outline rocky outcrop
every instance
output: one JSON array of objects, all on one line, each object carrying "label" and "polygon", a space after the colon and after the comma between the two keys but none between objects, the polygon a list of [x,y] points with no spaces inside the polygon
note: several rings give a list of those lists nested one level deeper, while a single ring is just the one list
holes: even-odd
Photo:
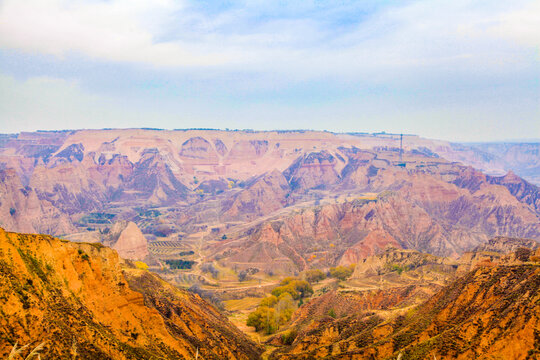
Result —
[{"label": "rocky outcrop", "polygon": [[188,188],[177,179],[172,172],[171,167],[157,149],[153,148],[144,150],[139,161],[133,165],[133,173],[126,186],[127,190],[136,190],[135,194],[123,190],[119,198],[144,198],[148,203],[155,204],[170,204],[185,198]]},{"label": "rocky outcrop", "polygon": [[142,260],[149,255],[147,240],[146,239],[136,224],[129,221],[119,221],[112,226],[109,232],[105,237],[103,243],[108,246],[116,250],[121,257],[127,259]]},{"label": "rocky outcrop", "polygon": [[458,272],[468,272],[480,266],[511,265],[525,261],[529,261],[531,256],[534,256],[534,251],[540,248],[540,244],[536,240],[504,237],[499,236],[489,240],[489,241],[476,247],[472,251],[466,252],[459,258],[459,263]]},{"label": "rocky outcrop", "polygon": [[495,252],[503,254],[507,254],[512,253],[516,251],[521,248],[525,248],[535,250],[540,247],[540,243],[537,241],[529,239],[518,238],[514,238],[499,236],[489,240],[489,241],[476,247],[472,252]]},{"label": "rocky outcrop", "polygon": [[448,260],[413,250],[405,250],[392,248],[388,248],[380,254],[371,256],[361,260],[356,265],[352,278],[362,278],[367,276],[380,275],[398,270],[403,271],[409,271],[427,265],[439,265],[451,263]]},{"label": "rocky outcrop", "polygon": [[251,181],[247,187],[231,199],[228,204],[223,205],[225,209],[224,214],[225,219],[234,219],[253,220],[261,216],[267,215],[283,207],[287,204],[287,197],[291,190],[285,178],[281,172],[275,170]]},{"label": "rocky outcrop", "polygon": [[504,176],[500,177],[487,177],[488,183],[501,185],[508,189],[511,194],[519,200],[531,206],[540,214],[540,188],[537,186],[529,183],[515,174],[514,172],[510,171]]},{"label": "rocky outcrop", "polygon": [[326,151],[308,153],[296,160],[284,173],[290,185],[294,189],[326,188],[334,184],[339,180],[339,176],[335,168],[336,158]]},{"label": "rocky outcrop", "polygon": [[258,359],[261,349],[250,340],[200,297],[172,287],[155,275],[122,264],[116,252],[98,244],[72,243],[47,236],[7,233],[0,229],[0,340],[0,357],[5,358],[15,343],[36,345],[45,342],[41,358],[120,359],[148,359],[155,358],[182,359],[198,357],[204,359]]}]

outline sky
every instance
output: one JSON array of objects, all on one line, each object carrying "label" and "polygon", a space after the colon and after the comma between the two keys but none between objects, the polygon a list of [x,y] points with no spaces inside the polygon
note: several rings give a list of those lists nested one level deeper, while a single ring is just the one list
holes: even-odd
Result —
[{"label": "sky", "polygon": [[540,1],[504,0],[420,0],[312,1],[258,0],[230,1],[184,0],[0,0],[0,133],[42,130],[96,128],[217,128],[266,130],[279,129],[310,129],[340,132],[379,132],[412,133],[427,137],[455,141],[492,141],[540,138]]}]

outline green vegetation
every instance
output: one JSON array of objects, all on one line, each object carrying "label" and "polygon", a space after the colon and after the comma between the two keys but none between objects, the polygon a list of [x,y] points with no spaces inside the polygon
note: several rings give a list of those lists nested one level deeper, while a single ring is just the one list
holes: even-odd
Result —
[{"label": "green vegetation", "polygon": [[24,262],[29,272],[36,275],[45,283],[47,283],[47,277],[48,277],[46,273],[43,269],[43,263],[32,255],[29,251],[24,251],[18,248],[17,250],[19,254]]},{"label": "green vegetation", "polygon": [[108,224],[112,223],[112,219],[117,215],[111,213],[97,212],[93,213],[91,213],[81,218],[80,223],[83,224]]},{"label": "green vegetation", "polygon": [[278,298],[276,296],[272,295],[261,300],[259,306],[264,307],[273,307],[278,302]]},{"label": "green vegetation", "polygon": [[405,265],[406,266],[402,266],[398,264],[386,264],[386,266],[390,272],[391,271],[394,272],[394,271],[401,275],[404,271],[408,271],[409,269],[409,267]]},{"label": "green vegetation", "polygon": [[307,281],[312,284],[323,280],[326,278],[326,274],[322,271],[318,269],[310,269],[312,270],[307,270],[304,275],[306,281]]},{"label": "green vegetation", "polygon": [[347,266],[339,266],[331,268],[330,267],[329,273],[331,277],[338,279],[343,281],[350,277],[354,271],[355,267],[355,263],[351,265]]},{"label": "green vegetation", "polygon": [[178,254],[180,256],[186,256],[193,255],[195,252],[192,250],[188,251],[183,251]]},{"label": "green vegetation", "polygon": [[189,260],[175,259],[173,260],[165,260],[165,263],[172,269],[191,269],[195,261]]},{"label": "green vegetation", "polygon": [[282,341],[284,345],[290,345],[293,343],[297,336],[297,330],[294,328],[282,334]]},{"label": "green vegetation", "polygon": [[[296,305],[291,295],[287,293],[283,293],[277,300],[272,307],[261,305],[253,312],[248,315],[247,326],[253,326],[258,331],[264,330],[268,334],[276,333],[280,326],[288,322],[291,318],[293,313],[296,308]],[[271,303],[274,301],[265,301],[265,298],[261,303]]]},{"label": "green vegetation", "polygon": [[287,293],[291,295],[293,299],[297,300],[313,294],[313,290],[311,286],[307,281],[303,280],[299,280],[292,277],[288,277],[281,281],[280,286],[273,289],[271,294],[278,297],[285,293]]},{"label": "green vegetation", "polygon": [[79,249],[78,252],[78,253],[80,256],[82,260],[90,262],[90,258],[88,254],[86,254],[83,250]]},{"label": "green vegetation", "polygon": [[328,315],[333,318],[337,318],[335,317],[337,316],[335,311],[332,307],[328,312]]},{"label": "green vegetation", "polygon": [[155,218],[161,215],[162,215],[160,211],[152,209],[146,210],[142,209],[138,209],[140,218],[141,217],[151,218]]},{"label": "green vegetation", "polygon": [[[291,317],[298,305],[295,300],[301,301],[305,297],[313,294],[313,290],[310,284],[306,281],[291,277],[288,277],[281,281],[280,286],[273,288],[272,295],[262,299],[257,309],[248,315],[247,326],[253,326],[258,331],[265,331],[266,334],[271,334],[276,332],[280,326],[290,321]],[[287,341],[293,342],[296,335],[296,333],[292,334],[287,334]]]}]

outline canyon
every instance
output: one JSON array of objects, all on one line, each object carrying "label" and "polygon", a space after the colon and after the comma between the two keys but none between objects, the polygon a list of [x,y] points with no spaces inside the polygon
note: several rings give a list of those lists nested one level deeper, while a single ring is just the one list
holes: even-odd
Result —
[{"label": "canyon", "polygon": [[[245,131],[124,129],[23,133],[15,135],[2,135],[0,143],[0,168],[2,199],[0,206],[0,225],[11,231],[34,232],[60,236],[67,239],[93,241],[112,244],[108,233],[117,222],[132,222],[140,229],[149,243],[148,251],[135,240],[120,240],[134,248],[120,250],[141,259],[153,253],[152,243],[174,247],[178,239],[204,233],[201,249],[208,260],[218,260],[230,267],[276,268],[285,272],[303,271],[306,267],[356,263],[360,258],[376,253],[389,245],[447,256],[456,256],[498,235],[540,239],[540,189],[510,171],[501,177],[489,174],[502,174],[521,149],[534,159],[534,146],[508,146],[505,154],[502,147],[455,144],[408,135],[403,136],[403,153],[400,149],[400,136],[389,134],[342,134],[308,131],[255,132]],[[479,157],[477,152],[491,149],[499,155]],[[193,242],[185,240],[182,249],[193,250]],[[521,172],[524,161],[514,167]],[[470,165],[486,170],[481,172]]]},{"label": "canyon", "polygon": [[[275,359],[384,359],[402,356],[415,359],[487,358],[494,353],[517,359],[537,356],[538,302],[537,296],[540,230],[540,190],[538,186],[538,144],[460,144],[422,138],[415,135],[317,132],[313,131],[253,131],[121,129],[21,133],[0,136],[0,225],[2,301],[0,356],[6,356],[15,342],[26,344],[45,341],[48,357],[70,358],[75,350],[80,358],[128,358]],[[286,278],[305,279],[309,270],[320,270],[327,278],[313,284],[314,294],[294,303],[294,315],[273,334],[262,334],[245,325],[248,314]],[[329,275],[335,268],[352,269],[346,278],[333,278]],[[518,335],[523,346],[512,346]]]}]

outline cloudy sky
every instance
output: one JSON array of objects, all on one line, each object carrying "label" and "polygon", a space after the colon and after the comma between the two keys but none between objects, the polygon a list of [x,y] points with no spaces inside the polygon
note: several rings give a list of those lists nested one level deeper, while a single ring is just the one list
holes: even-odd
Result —
[{"label": "cloudy sky", "polygon": [[540,1],[494,0],[349,1],[345,0],[282,1],[253,0],[235,1],[179,0],[0,0],[0,133],[45,129],[149,127],[172,129],[200,127],[242,129],[316,129],[342,132],[357,131],[380,131],[414,133],[428,137],[460,141],[481,141],[540,138]]}]

